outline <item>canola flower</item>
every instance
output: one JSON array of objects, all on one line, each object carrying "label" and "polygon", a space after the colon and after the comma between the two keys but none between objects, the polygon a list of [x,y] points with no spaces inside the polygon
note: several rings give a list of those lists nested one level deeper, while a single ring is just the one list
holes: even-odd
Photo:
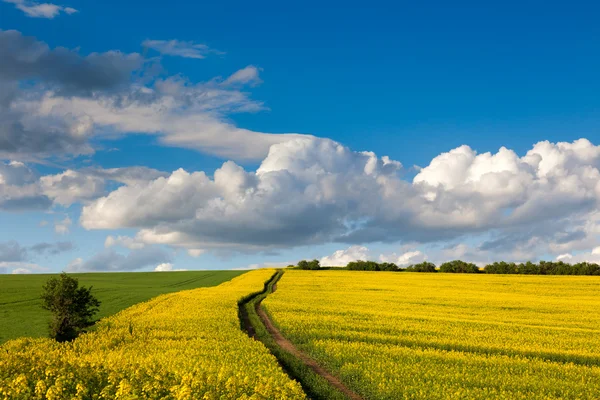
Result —
[{"label": "canola flower", "polygon": [[175,399],[181,400],[204,399],[306,399],[301,386],[286,375],[278,365],[277,361],[261,343],[250,338],[241,330],[237,312],[237,301],[250,293],[260,291],[274,270],[260,270],[247,273],[216,287],[198,289],[163,295],[144,303],[138,304],[100,322],[96,330],[81,336],[71,343],[58,343],[49,339],[17,339],[0,346],[0,399],[46,399],[51,400],[74,399]]},{"label": "canola flower", "polygon": [[600,277],[471,275],[336,271],[291,271],[285,272],[278,284],[278,290],[264,301],[263,305],[284,335],[336,375],[350,388],[368,399],[599,399],[600,397]]}]

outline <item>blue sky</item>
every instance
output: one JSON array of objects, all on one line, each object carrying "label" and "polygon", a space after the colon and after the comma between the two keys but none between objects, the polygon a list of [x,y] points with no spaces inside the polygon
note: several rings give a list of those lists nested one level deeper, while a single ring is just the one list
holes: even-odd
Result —
[{"label": "blue sky", "polygon": [[[597,195],[592,170],[599,166],[596,154],[600,112],[600,28],[595,18],[600,10],[594,3],[502,2],[494,5],[478,2],[370,3],[324,2],[281,3],[150,1],[104,2],[70,1],[44,5],[28,0],[0,1],[0,25],[5,55],[0,62],[0,81],[16,87],[16,95],[2,105],[7,116],[0,134],[0,160],[20,162],[39,179],[0,185],[0,195],[6,202],[45,201],[45,207],[0,207],[0,264],[5,271],[103,270],[150,269],[163,262],[184,269],[233,268],[332,256],[339,249],[338,256],[396,260],[426,258],[439,262],[457,256],[483,263],[507,254],[515,260],[547,258],[595,259]],[[157,188],[151,183],[181,168],[190,173],[204,171],[210,178],[229,159],[245,171],[244,179],[227,170],[227,181],[244,180],[234,188],[203,189],[202,182],[183,176],[191,197],[177,197],[172,186]],[[275,169],[295,177],[293,188],[307,197],[296,203],[283,186],[252,183],[267,155],[280,160]],[[106,178],[100,170],[140,166],[153,170],[135,184]],[[368,163],[361,151],[373,152],[379,157],[377,173],[365,173],[371,181],[344,174]],[[135,96],[155,96],[147,100],[161,119],[151,123],[145,110],[122,106]],[[220,220],[212,232],[209,211],[235,210],[235,217]],[[71,242],[69,250],[37,252],[31,246]],[[268,145],[289,140],[312,141],[293,150]],[[352,154],[334,162],[339,153],[321,142],[330,139]],[[66,169],[74,172],[63,186],[42,177],[62,175]],[[129,244],[106,245],[107,236],[130,238]],[[390,174],[382,155],[403,164]],[[141,238],[149,231],[188,236]],[[168,52],[168,43],[186,51],[187,57]],[[163,218],[176,204],[182,208],[180,215]],[[10,130],[15,120],[25,127],[23,134]],[[18,147],[17,143],[36,142],[42,136],[43,145]],[[545,161],[522,158],[529,150]],[[266,197],[277,202],[279,209],[260,202]],[[38,46],[33,52],[23,38],[30,37]],[[85,130],[84,139],[74,134],[75,124]],[[441,158],[442,154],[465,145],[470,147]],[[304,137],[265,135],[282,133],[313,135]],[[55,228],[68,216],[71,222],[65,229]],[[17,245],[22,251],[18,257],[8,255]],[[52,56],[42,58],[40,51],[45,45]],[[111,206],[129,215],[117,218]],[[114,107],[98,110],[95,105],[109,103]],[[377,180],[377,190],[370,194],[367,188]],[[498,156],[490,160],[480,155],[488,152]],[[554,147],[534,146],[548,140]],[[78,75],[82,63],[92,66]],[[330,175],[324,182],[316,170]],[[107,72],[102,62],[116,66]],[[502,146],[513,153],[497,153]],[[14,165],[4,174],[17,173]],[[218,91],[218,99],[205,100]]]}]

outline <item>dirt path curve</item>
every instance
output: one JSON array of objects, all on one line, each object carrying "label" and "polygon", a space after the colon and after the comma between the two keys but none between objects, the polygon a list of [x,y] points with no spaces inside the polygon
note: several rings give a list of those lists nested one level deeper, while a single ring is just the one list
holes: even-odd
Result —
[{"label": "dirt path curve", "polygon": [[[300,360],[317,374],[326,379],[329,383],[340,391],[349,398],[353,400],[364,400],[360,396],[349,389],[337,378],[328,372],[313,359],[303,352],[298,349],[294,344],[284,337],[278,329],[274,325],[266,313],[261,306],[261,302],[256,303],[256,311],[269,333],[280,347]],[[273,287],[272,291],[275,292],[277,288],[277,283]]]}]

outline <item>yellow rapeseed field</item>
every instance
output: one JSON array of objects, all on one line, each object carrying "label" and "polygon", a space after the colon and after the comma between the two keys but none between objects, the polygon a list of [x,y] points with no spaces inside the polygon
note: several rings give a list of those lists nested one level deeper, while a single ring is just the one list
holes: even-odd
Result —
[{"label": "yellow rapeseed field", "polygon": [[249,338],[240,328],[237,312],[237,301],[247,294],[261,290],[265,281],[273,274],[274,270],[261,270],[248,273],[213,288],[203,288],[164,295],[132,307],[100,322],[97,331],[83,335],[71,343],[60,344],[48,339],[21,339],[10,341],[0,347],[0,398],[9,399],[227,399],[306,399],[299,384],[289,378],[278,365],[277,361],[261,343]]},{"label": "yellow rapeseed field", "polygon": [[600,278],[568,276],[518,276],[335,271],[286,271],[275,292],[262,303],[282,333],[338,376],[352,389],[369,399],[600,399]]}]

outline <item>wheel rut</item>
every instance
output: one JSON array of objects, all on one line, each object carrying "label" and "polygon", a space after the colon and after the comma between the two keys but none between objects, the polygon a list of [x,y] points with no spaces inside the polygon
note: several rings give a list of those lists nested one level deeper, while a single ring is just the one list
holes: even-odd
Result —
[{"label": "wheel rut", "polygon": [[[257,314],[271,337],[280,348],[294,356],[315,373],[319,375],[330,383],[334,387],[341,392],[348,398],[352,400],[363,400],[363,398],[351,390],[346,386],[335,376],[322,367],[317,361],[299,349],[281,333],[277,327],[273,323],[261,305],[263,298],[255,303],[255,309]],[[250,320],[246,317],[243,322],[249,335],[255,338],[255,329],[250,322]],[[271,292],[266,292],[267,295],[277,290],[277,284],[275,280]]]}]

